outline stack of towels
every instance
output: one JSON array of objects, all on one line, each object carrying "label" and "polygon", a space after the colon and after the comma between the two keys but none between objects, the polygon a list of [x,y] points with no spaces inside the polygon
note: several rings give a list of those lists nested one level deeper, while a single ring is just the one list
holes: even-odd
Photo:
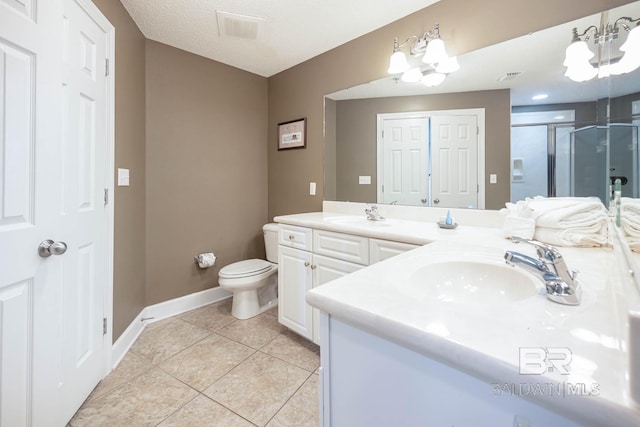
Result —
[{"label": "stack of towels", "polygon": [[630,249],[635,252],[640,252],[640,199],[635,199],[623,197],[621,200],[620,217],[621,215],[621,229],[625,237],[625,239]]},{"label": "stack of towels", "polygon": [[[506,209],[501,210],[506,214],[504,229],[504,236],[508,238],[516,236],[522,238],[533,239],[554,245],[563,246],[597,247],[606,245],[608,240],[607,211],[599,199],[595,197],[567,197],[547,198],[539,196],[514,203],[506,203]],[[640,204],[638,204],[638,238],[640,244]]]}]

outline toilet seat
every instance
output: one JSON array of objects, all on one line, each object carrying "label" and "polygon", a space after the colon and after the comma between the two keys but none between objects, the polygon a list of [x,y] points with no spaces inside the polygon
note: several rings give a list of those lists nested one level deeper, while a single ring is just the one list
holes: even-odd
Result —
[{"label": "toilet seat", "polygon": [[257,275],[265,272],[269,270],[273,267],[273,264],[268,261],[259,259],[249,259],[230,264],[222,268],[219,272],[219,277],[230,279]]}]

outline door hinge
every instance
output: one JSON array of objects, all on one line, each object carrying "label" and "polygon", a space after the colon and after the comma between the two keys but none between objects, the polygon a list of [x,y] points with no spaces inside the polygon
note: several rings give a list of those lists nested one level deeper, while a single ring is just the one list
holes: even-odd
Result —
[{"label": "door hinge", "polygon": [[480,191],[479,184],[477,184],[477,193],[481,192]]},{"label": "door hinge", "polygon": [[479,126],[476,126],[477,134],[478,136],[479,134]]},{"label": "door hinge", "polygon": [[103,318],[103,335],[106,335],[107,333],[107,318]]},{"label": "door hinge", "polygon": [[105,76],[109,76],[110,74],[110,63],[109,58],[106,58],[105,63]]},{"label": "door hinge", "polygon": [[104,191],[104,206],[106,206],[108,204],[109,200],[109,192],[108,188],[105,188]]}]

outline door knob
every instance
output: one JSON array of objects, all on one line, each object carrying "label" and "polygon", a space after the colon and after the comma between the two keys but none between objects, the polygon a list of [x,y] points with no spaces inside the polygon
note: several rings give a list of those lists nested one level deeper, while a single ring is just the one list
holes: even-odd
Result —
[{"label": "door knob", "polygon": [[43,240],[38,247],[38,253],[40,257],[44,258],[48,257],[52,255],[60,255],[64,254],[67,250],[67,246],[65,242],[60,241],[55,243],[53,240]]},{"label": "door knob", "polygon": [[437,198],[432,201],[436,204],[439,204],[440,200]]}]

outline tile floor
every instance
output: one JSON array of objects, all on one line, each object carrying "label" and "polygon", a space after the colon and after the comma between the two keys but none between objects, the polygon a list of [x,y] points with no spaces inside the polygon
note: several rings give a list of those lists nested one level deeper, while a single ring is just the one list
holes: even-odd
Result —
[{"label": "tile floor", "polygon": [[246,427],[259,426],[278,427],[293,426],[298,427],[319,426],[318,385],[319,347],[289,331],[277,322],[277,308],[248,320],[238,320],[230,315],[231,302],[227,300],[151,324],[146,328],[115,370],[100,383],[71,420],[69,426],[185,426]]}]

